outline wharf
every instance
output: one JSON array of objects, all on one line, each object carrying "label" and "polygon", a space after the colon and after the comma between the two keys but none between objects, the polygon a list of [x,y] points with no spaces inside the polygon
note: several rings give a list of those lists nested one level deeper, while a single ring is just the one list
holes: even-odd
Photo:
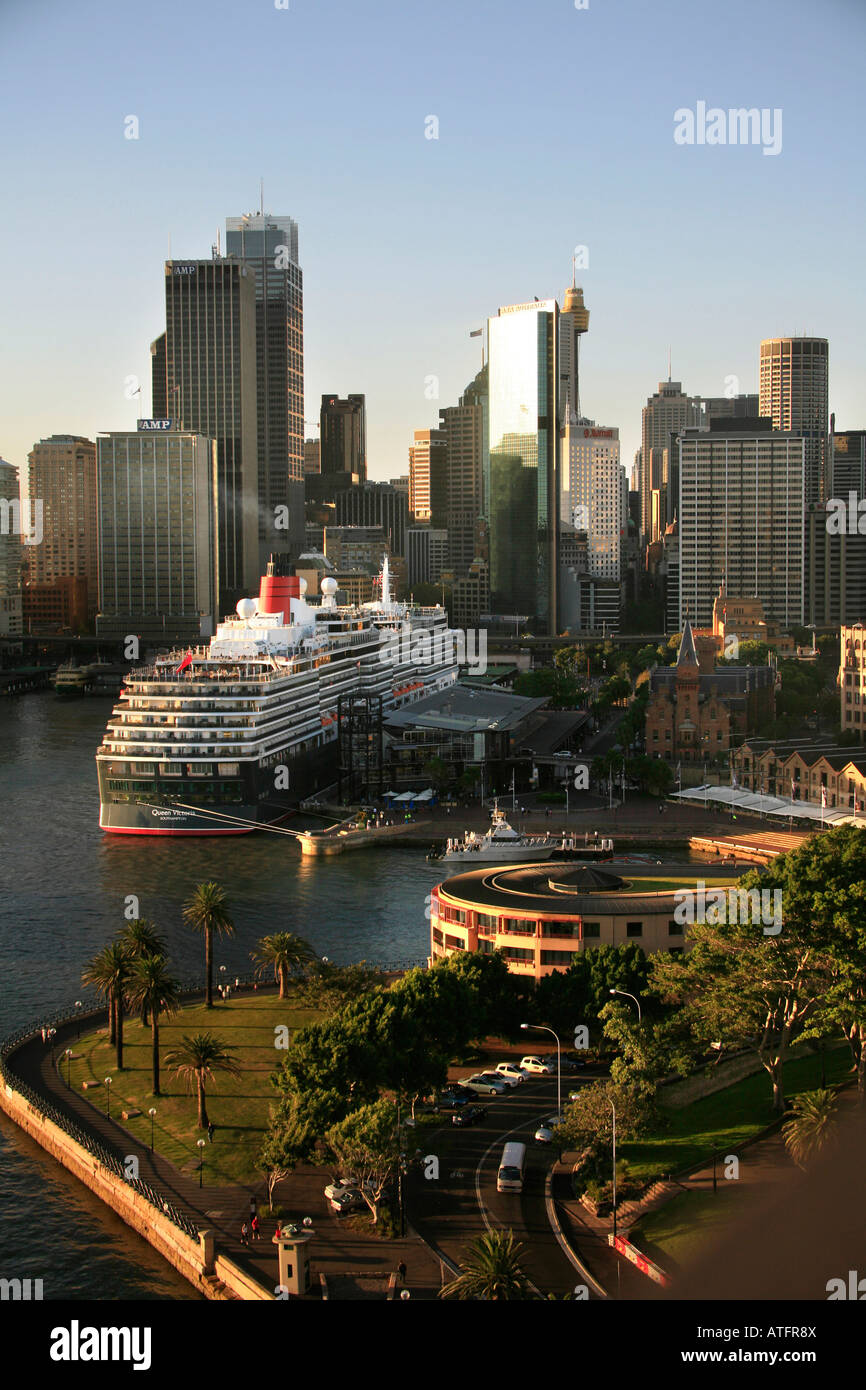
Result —
[{"label": "wharf", "polygon": [[[597,859],[601,854],[595,839],[613,839],[616,858],[630,852],[667,855],[676,850],[722,861],[761,864],[798,847],[811,833],[767,828],[767,821],[738,811],[736,827],[718,810],[667,802],[662,813],[655,798],[635,797],[611,809],[601,797],[589,796],[566,816],[560,807],[547,816],[542,808],[531,806],[522,811],[505,807],[512,825],[523,833],[539,835],[547,832],[558,838],[565,834],[575,839],[575,858]],[[424,819],[360,829],[350,828],[350,822],[344,820],[322,832],[304,832],[300,837],[303,854],[321,855],[396,843],[403,847],[432,848],[472,830],[482,835],[490,823],[489,811],[479,806],[447,808],[440,805],[425,811]],[[346,808],[329,807],[337,815],[346,815]]]}]

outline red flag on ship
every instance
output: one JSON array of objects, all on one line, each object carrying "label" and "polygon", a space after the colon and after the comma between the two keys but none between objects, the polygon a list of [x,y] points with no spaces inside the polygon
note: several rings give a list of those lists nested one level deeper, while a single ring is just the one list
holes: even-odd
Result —
[{"label": "red flag on ship", "polygon": [[180,665],[176,669],[176,674],[182,673],[186,668],[192,664],[192,654],[191,649],[189,649]]}]

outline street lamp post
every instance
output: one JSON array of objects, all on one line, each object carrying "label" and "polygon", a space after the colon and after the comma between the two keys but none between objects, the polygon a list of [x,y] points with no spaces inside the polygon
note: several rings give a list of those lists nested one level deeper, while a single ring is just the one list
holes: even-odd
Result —
[{"label": "street lamp post", "polygon": [[557,1115],[561,1116],[561,1046],[559,1037],[553,1029],[545,1025],[530,1025],[523,1022],[520,1026],[522,1030],[529,1031],[547,1031],[551,1033],[556,1040],[557,1046]]},{"label": "street lamp post", "polygon": [[151,1152],[154,1152],[154,1121],[156,1113],[156,1109],[152,1106],[148,1111],[151,1121]]},{"label": "street lamp post", "polygon": [[67,1048],[65,1052],[67,1060],[67,1087],[70,1088],[70,1076],[72,1052],[72,1048]]},{"label": "street lamp post", "polygon": [[641,1008],[639,1000],[634,994],[615,988],[611,988],[609,991],[611,995],[615,995],[620,994],[633,999],[637,1006],[638,1012],[639,1027],[641,1026],[642,1022]]},{"label": "street lamp post", "polygon": [[77,1037],[80,1041],[81,1016],[80,1011],[83,1006],[82,1001],[76,999],[74,1007],[76,1011],[77,1029]]},{"label": "street lamp post", "polygon": [[205,1140],[201,1138],[197,1140],[197,1146],[200,1151],[200,1163],[199,1167],[200,1185],[200,1189],[202,1188],[203,1180],[203,1171],[204,1161],[203,1152],[205,1144]]},{"label": "street lamp post", "polygon": [[608,1098],[608,1103],[610,1104],[613,1116],[613,1129],[612,1146],[613,1168],[612,1194],[613,1196],[613,1236],[615,1241],[617,1236],[617,1190],[616,1183],[617,1179],[616,1168],[616,1113],[614,1104],[612,1099]]},{"label": "street lamp post", "polygon": [[110,1089],[112,1082],[112,1078],[108,1076],[103,1080],[106,1087],[107,1105],[107,1115],[110,1116]]}]

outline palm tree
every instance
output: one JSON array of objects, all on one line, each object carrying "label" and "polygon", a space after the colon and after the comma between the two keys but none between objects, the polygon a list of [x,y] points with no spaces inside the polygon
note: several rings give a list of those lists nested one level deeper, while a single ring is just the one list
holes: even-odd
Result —
[{"label": "palm tree", "polygon": [[183,918],[193,929],[202,932],[205,937],[206,971],[206,1007],[213,1007],[213,991],[212,974],[213,970],[212,951],[213,934],[234,936],[234,924],[230,916],[224,888],[215,882],[206,882],[198,886],[183,907]]},{"label": "palm tree", "polygon": [[290,974],[295,970],[311,963],[316,959],[313,949],[305,940],[290,932],[280,932],[260,938],[257,950],[251,953],[251,958],[256,964],[256,973],[259,977],[272,967],[275,980],[279,982],[279,998],[283,999],[287,997]]},{"label": "palm tree", "polygon": [[[129,922],[118,933],[118,938],[127,948],[131,960],[136,961],[146,957],[165,956],[167,951],[166,940],[152,923],[145,919],[136,919]],[[146,998],[140,1005],[142,1026],[146,1027],[148,1023],[148,1005]]]},{"label": "palm tree", "polygon": [[474,1241],[468,1248],[460,1265],[461,1273],[457,1278],[440,1290],[440,1297],[464,1300],[528,1300],[532,1296],[529,1282],[521,1264],[522,1244],[516,1243],[512,1230],[492,1230]]},{"label": "palm tree", "polygon": [[798,1165],[803,1167],[826,1146],[834,1144],[837,1137],[837,1122],[838,1094],[833,1088],[819,1088],[801,1094],[794,1099],[791,1106],[791,1115],[782,1126],[782,1133],[787,1150]]},{"label": "palm tree", "polygon": [[129,981],[129,999],[132,1007],[140,1007],[143,1013],[150,1012],[152,1038],[152,1091],[154,1096],[160,1096],[159,1021],[160,1013],[172,1014],[178,1005],[178,988],[175,980],[167,974],[165,956],[161,955],[143,955],[135,961]]},{"label": "palm tree", "polygon": [[234,1057],[234,1049],[227,1046],[212,1034],[209,1032],[192,1036],[184,1035],[180,1046],[165,1057],[166,1065],[172,1069],[175,1075],[184,1079],[190,1091],[196,1086],[198,1103],[198,1129],[207,1129],[209,1123],[206,1109],[205,1084],[213,1080],[217,1072],[222,1071],[232,1075],[239,1075],[240,1069]]},{"label": "palm tree", "polygon": [[116,1045],[116,1065],[118,1070],[123,1070],[123,1021],[124,997],[130,970],[130,959],[127,948],[119,941],[113,941],[104,947],[89,963],[82,974],[82,984],[93,986],[107,1000],[110,1026],[109,1042]]}]

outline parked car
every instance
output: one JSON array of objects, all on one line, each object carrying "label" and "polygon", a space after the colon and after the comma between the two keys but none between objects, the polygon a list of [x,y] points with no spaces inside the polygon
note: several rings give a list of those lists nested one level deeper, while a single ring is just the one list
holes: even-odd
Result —
[{"label": "parked car", "polygon": [[[562,1055],[560,1066],[563,1073],[570,1072],[575,1072],[583,1069],[587,1064],[585,1060],[572,1056]],[[555,1071],[557,1063],[557,1059],[556,1054],[546,1054],[542,1056],[541,1060],[551,1066]]]},{"label": "parked car", "polygon": [[437,1103],[437,1108],[439,1112],[447,1112],[455,1110],[469,1104],[472,1099],[466,1088],[452,1092],[442,1092]]},{"label": "parked car", "polygon": [[475,1104],[470,1104],[452,1114],[451,1122],[453,1126],[460,1127],[475,1124],[487,1117],[487,1107]]},{"label": "parked car", "polygon": [[[325,1187],[324,1191],[324,1195],[327,1200],[331,1201],[347,1192],[358,1190],[359,1192],[363,1184],[355,1177],[344,1177],[346,1178],[336,1179]],[[368,1181],[365,1185],[369,1191],[371,1186]]]},{"label": "parked car", "polygon": [[568,1101],[573,1102],[581,1098],[582,1092],[579,1088],[570,1090],[568,1096]]},{"label": "parked car", "polygon": [[510,1076],[502,1073],[497,1069],[485,1069],[480,1075],[485,1078],[487,1078],[504,1083],[505,1087],[509,1090],[513,1089],[520,1084],[521,1078]]},{"label": "parked car", "polygon": [[478,1074],[459,1080],[458,1085],[470,1091],[480,1094],[495,1096],[503,1095],[509,1089],[504,1081],[491,1079],[493,1077]]},{"label": "parked car", "polygon": [[330,1201],[330,1205],[333,1212],[338,1215],[361,1207],[365,1205],[364,1197],[359,1189],[348,1189]]},{"label": "parked car", "polygon": [[531,1074],[553,1074],[555,1068],[548,1063],[543,1061],[541,1057],[532,1055],[523,1057],[520,1063],[520,1068],[525,1071]]},{"label": "parked car", "polygon": [[535,1133],[534,1137],[537,1142],[544,1143],[552,1143],[555,1129],[563,1123],[563,1116],[558,1114],[553,1114],[542,1121]]},{"label": "parked car", "polygon": [[514,1080],[518,1085],[527,1079],[527,1073],[514,1063],[508,1062],[502,1062],[496,1065],[495,1071],[504,1078],[508,1080]]}]

